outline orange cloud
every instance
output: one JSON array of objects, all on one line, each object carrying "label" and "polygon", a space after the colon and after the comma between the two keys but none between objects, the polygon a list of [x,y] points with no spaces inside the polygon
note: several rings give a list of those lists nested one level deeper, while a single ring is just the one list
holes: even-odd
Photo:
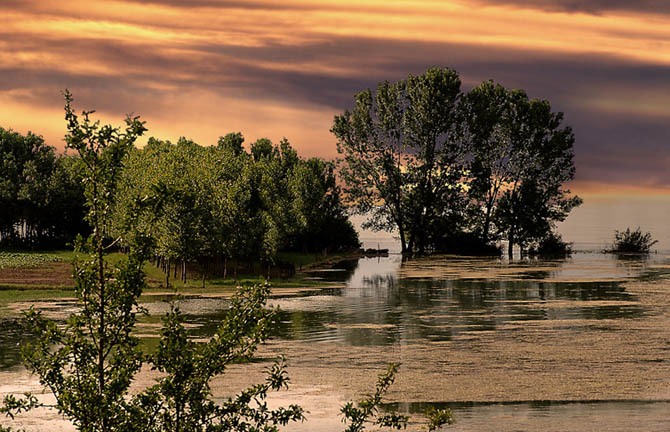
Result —
[{"label": "orange cloud", "polygon": [[[670,14],[637,13],[622,6],[611,8],[603,0],[578,0],[581,5],[568,13],[550,0],[415,1],[397,0],[352,1],[320,0],[309,1],[229,0],[106,0],[88,3],[78,0],[8,0],[0,5],[5,24],[0,31],[0,99],[3,128],[33,129],[57,145],[63,135],[61,89],[71,88],[79,107],[97,109],[115,123],[120,123],[125,112],[136,112],[148,121],[151,135],[171,139],[185,134],[206,145],[227,132],[241,130],[248,139],[264,136],[277,140],[285,135],[304,155],[335,156],[334,138],[328,133],[333,116],[351,104],[353,93],[384,79],[396,80],[434,65],[456,67],[468,87],[490,77],[529,90],[530,96],[549,98],[557,109],[564,110],[577,135],[578,177],[586,181],[614,180],[650,185],[670,184],[670,179],[655,155],[668,137],[664,123],[670,115],[665,102],[670,86]],[[628,161],[632,143],[641,149]],[[639,167],[647,164],[654,167],[645,173]]]}]

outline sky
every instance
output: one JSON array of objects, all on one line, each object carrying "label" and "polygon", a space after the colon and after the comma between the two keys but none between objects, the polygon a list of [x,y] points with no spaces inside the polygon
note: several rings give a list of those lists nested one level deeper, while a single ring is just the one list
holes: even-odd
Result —
[{"label": "sky", "polygon": [[102,121],[120,124],[128,112],[146,120],[150,136],[173,140],[183,135],[205,145],[215,144],[219,136],[240,130],[249,142],[264,136],[276,142],[285,136],[303,156],[336,157],[335,137],[329,132],[334,116],[353,106],[353,95],[384,80],[397,81],[436,65],[458,71],[465,91],[489,78],[507,87],[525,89],[531,97],[550,100],[553,110],[565,112],[565,124],[574,128],[577,174],[571,188],[581,194],[608,195],[628,194],[670,195],[670,2],[663,0],[537,0],[406,1],[150,0],[88,1],[0,0],[0,126],[25,133],[29,130],[44,136],[47,143],[62,149],[65,126],[61,91],[67,87],[74,95],[76,109],[96,109]]}]

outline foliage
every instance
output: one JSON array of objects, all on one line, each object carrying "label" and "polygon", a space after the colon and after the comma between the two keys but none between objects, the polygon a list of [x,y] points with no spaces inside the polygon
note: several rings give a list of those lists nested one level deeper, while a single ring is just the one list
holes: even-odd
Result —
[{"label": "foliage", "polygon": [[0,269],[6,268],[35,267],[45,263],[63,261],[59,256],[49,254],[27,253],[0,252]]},{"label": "foliage", "polygon": [[130,250],[126,261],[112,268],[104,259],[104,251],[109,248],[106,239],[114,191],[121,167],[121,161],[134,142],[145,130],[143,123],[136,118],[127,117],[125,130],[91,121],[89,112],[83,111],[81,121],[71,108],[72,96],[66,91],[66,120],[68,124],[68,133],[65,138],[68,147],[77,151],[84,167],[84,180],[86,204],[88,208],[87,220],[94,230],[87,240],[79,238],[76,250],[89,253],[89,257],[75,263],[76,295],[83,309],[69,317],[64,326],[59,325],[31,309],[26,314],[28,325],[37,336],[37,341],[21,347],[26,367],[40,378],[40,382],[54,394],[58,411],[82,431],[105,431],[118,430],[128,419],[126,393],[135,372],[139,370],[142,356],[137,338],[131,335],[138,307],[137,300],[144,285],[144,275],[141,268],[147,248],[140,242]]},{"label": "foliage", "polygon": [[537,243],[531,245],[527,252],[529,256],[553,257],[560,258],[570,256],[572,252],[572,244],[563,241],[561,235],[553,232],[552,232]]},{"label": "foliage", "polygon": [[331,131],[338,139],[338,151],[344,156],[340,161],[340,172],[346,184],[345,191],[356,212],[360,214],[373,213],[365,227],[379,230],[398,229],[403,252],[417,250],[421,252],[428,249],[430,226],[443,221],[454,222],[453,203],[462,192],[458,182],[463,173],[462,161],[459,156],[455,123],[457,102],[460,94],[460,80],[453,70],[433,68],[420,76],[410,76],[405,80],[394,83],[380,83],[374,96],[369,89],[357,94],[355,108],[336,117]]},{"label": "foliage", "polygon": [[144,425],[143,431],[194,431],[217,430],[252,431],[274,431],[290,422],[304,420],[303,410],[297,405],[270,410],[265,402],[268,392],[287,388],[289,379],[286,373],[283,359],[268,368],[266,382],[250,388],[220,404],[212,398],[209,382],[213,377],[223,374],[228,364],[251,358],[259,343],[266,339],[275,313],[264,308],[270,287],[266,284],[240,289],[232,299],[230,308],[213,338],[207,344],[190,341],[183,325],[183,317],[176,307],[165,317],[158,350],[150,359],[154,369],[164,374],[157,383],[137,396],[134,407],[136,425]]},{"label": "foliage", "polygon": [[395,413],[380,415],[378,411],[383,396],[394,381],[399,364],[390,364],[387,369],[386,373],[380,375],[377,382],[375,392],[357,403],[349,402],[340,409],[344,417],[342,422],[349,423],[344,432],[359,432],[365,430],[365,424],[367,423],[384,427],[388,427],[399,430],[405,428],[408,420],[407,416],[399,415]]},{"label": "foliage", "polygon": [[[344,423],[348,423],[345,432],[360,432],[365,430],[366,424],[370,425],[399,430],[406,428],[409,418],[394,411],[384,414],[379,414],[379,408],[382,402],[383,397],[393,383],[400,364],[392,363],[388,367],[386,372],[379,375],[374,393],[355,403],[350,401],[341,408]],[[434,409],[426,413],[428,421],[427,428],[429,432],[435,431],[445,424],[451,424],[455,421],[449,409],[439,410]]]},{"label": "foliage", "polygon": [[573,149],[574,137],[569,127],[562,127],[563,114],[552,112],[548,101],[531,99],[521,90],[510,90],[488,81],[463,94],[460,89],[460,81],[456,72],[446,69],[431,68],[420,76],[411,76],[397,83],[380,82],[374,95],[370,89],[355,95],[355,108],[335,117],[332,131],[338,139],[338,150],[341,155],[340,172],[344,181],[347,200],[357,213],[372,215],[366,227],[381,230],[398,230],[403,252],[445,251],[463,234],[476,234],[483,251],[488,250],[492,240],[507,239],[511,253],[514,244],[524,248],[546,236],[581,201],[561,186],[574,177]]},{"label": "foliage", "polygon": [[[87,219],[94,231],[86,240],[79,238],[76,245],[80,258],[75,262],[74,273],[80,309],[61,324],[45,318],[32,309],[26,313],[27,324],[37,340],[22,347],[25,365],[56,398],[55,408],[79,430],[87,432],[137,431],[203,431],[207,430],[276,431],[278,426],[304,418],[299,406],[270,410],[264,401],[268,392],[286,387],[288,380],[282,361],[269,368],[267,380],[218,406],[210,397],[209,380],[225,371],[227,364],[250,357],[267,335],[275,313],[264,308],[269,292],[268,285],[244,289],[232,300],[229,312],[216,334],[208,343],[200,344],[189,340],[177,308],[165,317],[158,351],[148,358],[141,351],[138,338],[133,335],[137,314],[143,311],[137,303],[145,284],[143,265],[151,242],[140,221],[149,221],[144,214],[155,215],[162,202],[144,197],[127,204],[126,211],[116,222],[126,237],[109,240],[113,206],[124,161],[135,140],[145,132],[144,124],[136,117],[127,117],[125,131],[89,119],[92,112],[83,111],[81,121],[71,108],[72,96],[66,91],[67,146],[78,152],[84,167],[85,198],[88,209]],[[129,387],[135,375],[146,361],[162,374],[157,384],[134,395],[129,394]],[[33,395],[27,393],[21,400],[10,394],[5,399],[2,411],[9,416],[41,406]],[[106,250],[121,240],[128,246],[127,257],[113,266],[105,257]]]},{"label": "foliage", "polygon": [[428,432],[432,432],[438,430],[441,426],[446,425],[450,425],[456,422],[449,408],[438,410],[433,408],[426,413],[428,419],[428,423],[427,428]]},{"label": "foliage", "polygon": [[74,239],[77,233],[89,231],[83,219],[84,214],[83,191],[77,158],[65,155],[55,156],[55,148],[45,145],[42,137],[29,132],[25,136],[13,131],[0,128],[0,206],[4,209],[0,216],[0,243],[5,246],[31,248],[61,246]]},{"label": "foliage", "polygon": [[615,231],[615,237],[611,248],[606,250],[605,252],[612,253],[628,253],[647,254],[651,252],[651,247],[659,241],[652,239],[652,236],[650,232],[643,233],[640,227],[633,231],[630,227],[623,231]]},{"label": "foliage", "polygon": [[244,139],[239,132],[221,138],[217,147],[202,147],[191,141],[182,138],[175,144],[150,138],[144,149],[132,151],[128,156],[117,193],[119,198],[115,206],[115,233],[126,238],[128,234],[119,221],[126,220],[134,202],[143,197],[151,197],[162,204],[158,213],[144,216],[138,223],[155,234],[156,243],[154,252],[167,276],[180,265],[182,280],[186,279],[186,263],[199,263],[202,272],[210,269],[215,276],[221,276],[219,269],[223,267],[224,278],[230,265],[236,276],[240,263],[259,262],[268,266],[277,262],[276,257],[279,251],[321,252],[325,249],[334,252],[359,246],[357,235],[347,219],[332,164],[316,158],[303,160],[285,139],[275,146],[265,138],[251,144],[252,153],[245,152],[242,146]]}]

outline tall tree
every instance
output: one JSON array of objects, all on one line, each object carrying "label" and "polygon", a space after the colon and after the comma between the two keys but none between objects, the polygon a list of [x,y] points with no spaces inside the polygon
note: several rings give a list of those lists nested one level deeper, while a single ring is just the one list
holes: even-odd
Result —
[{"label": "tall tree", "polygon": [[468,215],[472,220],[473,228],[480,234],[483,244],[488,244],[491,239],[491,228],[495,209],[513,173],[510,162],[513,157],[514,151],[509,137],[508,124],[506,120],[510,113],[510,92],[505,88],[489,80],[472,89],[464,98],[462,112],[465,132],[471,158],[469,169],[468,197],[472,206]]},{"label": "tall tree", "polygon": [[465,95],[461,93],[459,75],[448,69],[431,68],[423,74],[394,83],[381,82],[374,94],[369,90],[356,94],[354,109],[335,117],[332,131],[338,139],[338,150],[341,155],[340,172],[345,183],[345,194],[355,212],[371,216],[363,227],[398,231],[403,252],[421,252],[453,246],[457,239],[472,239],[480,243],[483,251],[489,251],[489,241],[507,238],[510,250],[516,245],[523,246],[550,232],[555,222],[563,219],[580,200],[571,196],[562,184],[574,177],[573,150],[574,137],[570,129],[562,126],[563,114],[552,112],[547,101],[530,100],[522,90],[509,90],[492,82],[485,82]]},{"label": "tall tree", "polygon": [[362,214],[372,213],[372,217],[365,225],[370,228],[388,230],[398,229],[403,252],[424,251],[428,245],[428,228],[435,220],[448,216],[451,209],[448,204],[460,188],[455,180],[462,176],[462,146],[458,139],[457,107],[460,94],[460,80],[455,72],[449,69],[430,68],[425,74],[416,77],[411,75],[405,80],[395,83],[380,83],[374,95],[369,89],[356,95],[356,104],[353,111],[346,111],[334,119],[332,131],[338,139],[338,152],[344,156],[340,162],[340,171],[346,185],[345,191],[356,212]]},{"label": "tall tree", "polygon": [[510,114],[505,118],[510,142],[513,152],[508,164],[511,173],[509,182],[498,206],[497,215],[501,230],[505,231],[508,244],[508,254],[512,258],[514,245],[519,245],[522,250],[530,241],[539,240],[550,233],[556,221],[563,221],[574,207],[580,205],[582,201],[579,197],[571,196],[569,190],[563,188],[564,183],[573,179],[575,174],[573,145],[575,139],[571,128],[562,126],[563,114],[552,112],[548,100],[530,100],[524,91],[516,90],[511,93],[511,105]]},{"label": "tall tree", "polygon": [[128,419],[126,392],[141,363],[139,340],[131,334],[137,311],[137,301],[143,286],[142,264],[145,250],[143,243],[130,250],[127,261],[111,268],[104,258],[105,250],[109,248],[108,229],[117,181],[122,166],[121,162],[135,140],[145,132],[144,124],[136,118],[127,117],[125,130],[91,121],[89,112],[83,112],[81,118],[72,111],[70,94],[66,92],[67,146],[78,153],[84,166],[85,197],[88,209],[87,218],[94,230],[86,242],[80,240],[78,247],[80,251],[89,253],[89,258],[75,264],[76,293],[82,309],[70,317],[64,327],[44,318],[40,314],[31,310],[27,315],[31,326],[38,335],[38,342],[23,347],[26,365],[56,397],[58,411],[83,431],[117,431]]}]

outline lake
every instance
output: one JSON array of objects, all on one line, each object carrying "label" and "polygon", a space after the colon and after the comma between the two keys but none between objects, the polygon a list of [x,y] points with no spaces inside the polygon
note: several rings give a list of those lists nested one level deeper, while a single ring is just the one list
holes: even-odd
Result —
[{"label": "lake", "polygon": [[[343,262],[333,268],[313,272],[310,276],[337,283],[334,287],[293,296],[272,298],[271,303],[281,308],[280,323],[272,340],[259,351],[260,362],[232,367],[226,377],[213,386],[223,396],[261,379],[263,368],[281,353],[287,356],[292,383],[290,391],[273,395],[272,403],[300,402],[310,411],[310,421],[288,430],[342,431],[337,410],[342,403],[373,389],[375,377],[390,362],[402,362],[400,373],[386,399],[403,412],[414,414],[431,407],[451,406],[458,422],[447,430],[667,430],[666,420],[670,399],[670,257],[660,253],[643,260],[625,260],[597,253],[576,253],[571,259],[552,261],[518,261],[449,257],[435,257],[405,261],[398,255]],[[195,338],[211,336],[227,303],[226,299],[191,297],[180,302]],[[16,366],[5,367],[2,392],[39,387]],[[72,303],[43,301],[34,305],[55,312],[69,309]],[[155,316],[165,311],[168,303],[158,300],[145,304]],[[139,327],[151,339],[152,324]],[[34,419],[39,427],[50,416]],[[409,430],[419,430],[416,422]]]},{"label": "lake", "polygon": [[[339,263],[333,267],[310,273],[311,278],[331,282],[329,288],[288,296],[274,296],[270,303],[281,308],[280,321],[271,340],[258,351],[258,362],[230,367],[226,376],[213,382],[214,394],[224,397],[263,379],[263,369],[282,353],[289,363],[290,390],[271,395],[270,404],[301,403],[308,411],[308,422],[286,429],[300,431],[341,431],[344,427],[338,415],[340,405],[374,389],[375,378],[391,362],[402,363],[397,380],[387,395],[385,408],[395,408],[413,416],[409,430],[420,430],[420,413],[431,407],[451,407],[458,422],[444,430],[463,431],[578,431],[667,431],[670,408],[670,260],[668,236],[659,244],[659,252],[642,259],[624,259],[596,252],[605,246],[612,231],[626,227],[614,204],[605,202],[598,212],[585,206],[560,227],[566,240],[575,241],[576,254],[565,260],[517,260],[439,256],[404,261],[397,253],[383,258],[364,258]],[[2,320],[0,393],[39,389],[38,383],[18,366],[18,345],[22,338],[15,320]],[[228,302],[224,298],[196,296],[179,301],[194,338],[206,338],[212,334]],[[24,421],[34,430],[72,430],[52,413],[41,412]],[[32,304],[56,317],[73,309],[71,301],[37,301]],[[394,247],[395,241],[389,236],[365,237],[366,247]],[[154,317],[166,311],[169,305],[159,297],[145,305]],[[148,344],[155,339],[155,320],[141,324],[139,329]],[[649,228],[666,235],[665,226],[650,215]],[[151,375],[144,371],[137,380],[141,383],[150,383]],[[581,225],[582,233],[577,239],[573,231]]]}]

